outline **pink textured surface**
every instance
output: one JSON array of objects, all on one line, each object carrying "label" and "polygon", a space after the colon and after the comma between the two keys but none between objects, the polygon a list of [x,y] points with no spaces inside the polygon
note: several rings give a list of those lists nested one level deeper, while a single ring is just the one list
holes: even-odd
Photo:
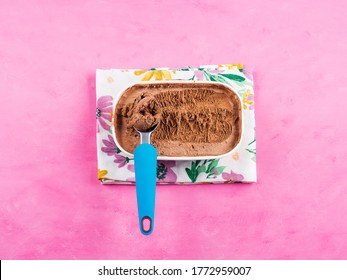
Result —
[{"label": "pink textured surface", "polygon": [[[0,259],[304,259],[347,259],[347,168],[346,127],[347,89],[346,82],[347,48],[346,19],[347,1],[274,1],[266,0],[244,1],[101,1],[26,1],[2,0],[0,6],[0,92],[1,96],[0,143]],[[154,234],[148,237],[139,235],[134,186],[101,186],[96,179],[95,114],[95,68],[173,66],[243,62],[254,71],[256,84],[257,149],[259,183],[247,185],[160,186],[157,191],[156,226]]]}]

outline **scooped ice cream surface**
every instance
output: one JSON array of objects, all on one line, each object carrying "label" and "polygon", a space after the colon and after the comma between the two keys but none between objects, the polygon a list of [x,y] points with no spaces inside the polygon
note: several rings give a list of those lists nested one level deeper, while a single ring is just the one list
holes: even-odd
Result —
[{"label": "scooped ice cream surface", "polygon": [[139,101],[137,105],[133,109],[133,111],[129,121],[128,127],[133,127],[139,131],[144,132],[151,131],[157,126],[160,121],[161,117],[161,111],[160,107],[156,101],[154,97],[145,97]]},{"label": "scooped ice cream surface", "polygon": [[215,156],[225,154],[234,148],[240,140],[242,131],[242,112],[240,98],[229,88],[219,83],[150,83],[146,84],[137,84],[127,89],[120,98],[115,109],[115,127],[117,142],[131,154],[139,143],[139,136],[133,126],[144,132],[159,123],[151,138],[151,142],[157,149],[159,156],[183,156],[187,157],[198,156]]}]

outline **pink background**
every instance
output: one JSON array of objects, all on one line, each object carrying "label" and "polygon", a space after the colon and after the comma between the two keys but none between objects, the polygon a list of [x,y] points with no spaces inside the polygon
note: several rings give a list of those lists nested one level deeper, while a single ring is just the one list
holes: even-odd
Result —
[{"label": "pink background", "polygon": [[[346,143],[347,89],[346,81],[347,49],[347,1],[258,0],[254,1],[60,1],[26,1],[2,0],[0,6],[0,92],[1,96],[0,143],[0,259],[314,259],[347,259],[347,147]],[[138,230],[135,191],[133,186],[101,186],[97,180],[95,121],[95,68],[142,68],[158,66],[180,67],[190,65],[228,63],[242,62],[254,71],[256,96],[258,183],[242,185],[161,186],[157,188],[156,231],[149,237],[141,236]]]}]

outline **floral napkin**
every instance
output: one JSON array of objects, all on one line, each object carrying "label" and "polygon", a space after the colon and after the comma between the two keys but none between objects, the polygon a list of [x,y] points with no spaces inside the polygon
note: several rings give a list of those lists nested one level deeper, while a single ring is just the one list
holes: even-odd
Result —
[{"label": "floral napkin", "polygon": [[201,66],[196,68],[188,67],[179,69],[157,68],[152,68],[148,70],[128,69],[97,69],[96,74],[96,100],[97,139],[98,177],[100,182],[106,184],[121,184],[128,183],[133,184],[135,180],[133,159],[124,155],[116,145],[111,132],[111,122],[115,99],[127,88],[136,83],[142,81],[165,80],[192,80],[221,82],[231,87],[242,99],[244,112],[243,118],[244,124],[244,136],[238,148],[230,155],[221,159],[186,161],[168,161],[158,160],[157,165],[157,184],[168,183],[174,184],[179,183],[215,183],[256,182],[256,149],[254,103],[253,79],[251,73],[243,68],[242,64],[222,64],[216,65]]}]

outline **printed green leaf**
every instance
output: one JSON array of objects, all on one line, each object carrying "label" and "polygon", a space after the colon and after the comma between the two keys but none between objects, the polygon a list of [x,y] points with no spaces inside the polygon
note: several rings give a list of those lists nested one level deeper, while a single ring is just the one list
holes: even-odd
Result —
[{"label": "printed green leaf", "polygon": [[233,74],[220,74],[220,75],[225,77],[231,80],[235,80],[236,81],[241,82],[245,81],[245,78],[244,77]]},{"label": "printed green leaf", "polygon": [[249,146],[255,142],[257,140],[255,139],[249,143],[248,146]]},{"label": "printed green leaf", "polygon": [[165,179],[168,169],[167,168],[165,165],[166,164],[161,163],[157,165],[157,178],[160,180]]},{"label": "printed green leaf", "polygon": [[253,82],[246,80],[243,82],[244,85],[253,86]]},{"label": "printed green leaf", "polygon": [[256,150],[254,149],[246,149],[246,151],[248,151],[250,153],[256,154]]},{"label": "printed green leaf", "polygon": [[188,176],[193,183],[196,182],[198,175],[198,173],[196,169],[193,169],[191,170],[187,168],[185,169]]},{"label": "printed green leaf", "polygon": [[193,183],[193,175],[190,169],[186,168],[185,169],[185,170],[188,176]]},{"label": "printed green leaf", "polygon": [[216,78],[216,76],[211,75],[210,78],[211,81],[218,81]]},{"label": "printed green leaf", "polygon": [[210,80],[213,81],[224,83],[228,83],[229,82],[222,77],[223,76],[215,75],[210,75]]},{"label": "printed green leaf", "polygon": [[227,166],[218,166],[220,167],[215,167],[214,170],[218,172],[217,173],[216,175],[220,175],[226,167]]},{"label": "printed green leaf", "polygon": [[239,87],[243,88],[247,87],[245,85],[245,82],[234,81]]},{"label": "printed green leaf", "polygon": [[219,160],[212,160],[208,166],[207,171],[205,172],[210,173],[212,169],[216,167],[218,164]]},{"label": "printed green leaf", "polygon": [[212,76],[205,71],[204,72],[204,76],[206,80],[206,81],[210,81],[211,79],[209,78]]},{"label": "printed green leaf", "polygon": [[199,167],[198,167],[197,171],[199,174],[202,173],[206,172],[206,167],[207,166],[203,165]]}]

